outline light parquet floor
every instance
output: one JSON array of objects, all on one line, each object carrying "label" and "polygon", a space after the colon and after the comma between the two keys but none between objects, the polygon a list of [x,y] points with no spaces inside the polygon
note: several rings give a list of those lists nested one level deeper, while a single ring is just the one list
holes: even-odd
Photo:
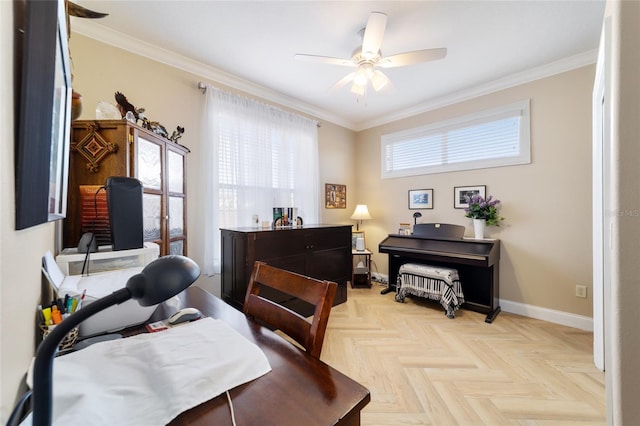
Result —
[{"label": "light parquet floor", "polygon": [[362,413],[362,425],[570,425],[605,424],[605,375],[594,367],[592,357],[592,333],[551,323],[502,312],[492,324],[484,323],[485,315],[463,309],[456,312],[456,319],[448,319],[439,305],[419,298],[408,298],[405,304],[395,302],[393,293],[380,295],[381,286],[374,284],[371,289],[349,289],[347,303],[335,306],[332,310],[322,352],[321,359],[367,387],[371,393],[371,401]]}]

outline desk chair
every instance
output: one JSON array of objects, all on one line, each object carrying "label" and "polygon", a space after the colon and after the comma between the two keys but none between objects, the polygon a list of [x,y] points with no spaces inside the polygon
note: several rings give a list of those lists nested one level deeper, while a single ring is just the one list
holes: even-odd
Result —
[{"label": "desk chair", "polygon": [[[242,311],[249,317],[269,326],[275,327],[303,346],[306,351],[314,357],[319,359],[330,312],[337,288],[337,283],[319,280],[270,266],[263,262],[256,261],[250,279]],[[299,314],[273,301],[260,296],[260,292],[262,287],[269,287],[302,300],[316,307],[311,322]]]}]

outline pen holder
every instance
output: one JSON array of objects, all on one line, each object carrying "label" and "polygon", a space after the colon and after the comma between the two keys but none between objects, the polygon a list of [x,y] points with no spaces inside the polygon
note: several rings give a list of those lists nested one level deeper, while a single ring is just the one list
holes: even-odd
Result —
[{"label": "pen holder", "polygon": [[[75,327],[67,334],[59,345],[59,350],[61,351],[71,349],[74,345],[78,337],[79,331],[78,327]],[[43,341],[47,337],[50,331],[49,326],[42,324],[38,324],[42,335]]]}]

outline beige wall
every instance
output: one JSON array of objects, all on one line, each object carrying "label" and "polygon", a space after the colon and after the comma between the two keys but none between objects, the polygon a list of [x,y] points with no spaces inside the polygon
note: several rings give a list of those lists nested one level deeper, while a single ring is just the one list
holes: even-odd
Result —
[{"label": "beige wall", "polygon": [[[434,189],[434,210],[421,210],[422,217],[418,222],[444,222],[467,226],[467,235],[472,235],[471,220],[464,217],[464,211],[452,208],[454,186],[487,185],[487,193],[501,199],[503,206],[501,212],[506,219],[500,227],[488,227],[488,236],[501,239],[500,282],[500,299],[587,316],[592,316],[591,279],[591,108],[590,99],[595,70],[594,66],[589,66],[443,108],[358,133],[356,155],[357,183],[356,191],[362,201],[367,203],[374,219],[364,223],[367,246],[375,252],[380,241],[389,233],[396,232],[400,222],[413,222],[413,210],[408,210],[408,189]],[[380,168],[380,141],[381,135],[503,105],[527,98],[531,98],[531,130],[532,164],[525,165],[446,173],[382,180]],[[373,258],[379,271],[387,274],[387,254],[374,254]],[[575,298],[575,285],[589,286],[587,299]]]},{"label": "beige wall", "polygon": [[[353,212],[358,201],[356,190],[356,171],[354,167],[355,149],[355,132],[330,123],[322,122],[319,132],[319,144],[320,148],[319,159],[319,181],[322,187],[321,192],[320,210],[323,223],[338,224],[351,224],[355,222],[348,218]],[[325,209],[324,189],[326,183],[347,185],[347,209]]]}]

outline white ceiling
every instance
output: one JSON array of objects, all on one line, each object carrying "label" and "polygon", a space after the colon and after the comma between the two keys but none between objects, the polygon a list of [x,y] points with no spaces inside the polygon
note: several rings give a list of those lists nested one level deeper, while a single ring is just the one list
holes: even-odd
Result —
[{"label": "white ceiling", "polygon": [[[72,31],[96,38],[185,69],[226,84],[355,130],[359,130],[462,99],[563,70],[594,62],[604,11],[604,0],[536,1],[264,1],[76,0],[76,3],[93,10],[108,13],[108,17],[96,20],[73,18],[71,22]],[[389,15],[381,50],[384,56],[415,50],[446,47],[449,55],[443,60],[383,70],[393,83],[393,89],[375,93],[371,88],[366,97],[359,99],[350,92],[348,85],[338,90],[328,90],[353,69],[345,67],[294,60],[294,54],[301,53],[349,58],[361,41],[358,31],[364,27],[371,11],[380,11]]]}]

